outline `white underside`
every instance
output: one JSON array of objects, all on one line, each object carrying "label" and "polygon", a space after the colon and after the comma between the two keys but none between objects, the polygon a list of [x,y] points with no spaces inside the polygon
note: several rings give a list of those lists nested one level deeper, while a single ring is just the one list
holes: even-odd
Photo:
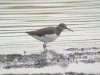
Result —
[{"label": "white underside", "polygon": [[55,40],[58,36],[55,34],[47,34],[44,36],[40,36],[42,37],[36,36],[32,36],[35,38],[43,42],[51,42]]}]

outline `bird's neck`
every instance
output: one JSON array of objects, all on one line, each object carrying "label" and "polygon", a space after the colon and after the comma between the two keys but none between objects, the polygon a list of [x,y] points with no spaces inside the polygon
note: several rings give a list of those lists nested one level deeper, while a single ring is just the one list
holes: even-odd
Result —
[{"label": "bird's neck", "polygon": [[56,27],[57,30],[61,33],[63,31],[60,27]]},{"label": "bird's neck", "polygon": [[56,27],[57,31],[56,31],[58,36],[61,34],[62,30],[59,30],[61,29]]}]

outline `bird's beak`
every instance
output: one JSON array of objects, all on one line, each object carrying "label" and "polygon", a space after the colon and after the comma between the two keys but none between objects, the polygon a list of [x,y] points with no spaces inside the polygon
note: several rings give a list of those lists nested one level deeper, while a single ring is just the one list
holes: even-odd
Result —
[{"label": "bird's beak", "polygon": [[66,27],[66,29],[68,29],[68,30],[73,32],[74,31],[70,29]]}]

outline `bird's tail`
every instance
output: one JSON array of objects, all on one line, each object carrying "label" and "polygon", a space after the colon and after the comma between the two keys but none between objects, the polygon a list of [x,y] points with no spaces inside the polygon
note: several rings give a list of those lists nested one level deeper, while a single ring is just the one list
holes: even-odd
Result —
[{"label": "bird's tail", "polygon": [[28,32],[24,32],[28,34],[30,33]]},{"label": "bird's tail", "polygon": [[24,32],[27,33],[29,32]]},{"label": "bird's tail", "polygon": [[28,35],[32,35],[32,33],[30,32],[24,32],[28,34]]}]

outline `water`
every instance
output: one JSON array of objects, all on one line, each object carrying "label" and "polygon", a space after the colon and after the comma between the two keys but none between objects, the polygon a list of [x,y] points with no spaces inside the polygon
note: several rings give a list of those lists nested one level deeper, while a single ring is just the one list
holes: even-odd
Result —
[{"label": "water", "polygon": [[[23,54],[24,51],[26,51],[28,55],[29,54],[36,52],[37,53],[43,51],[42,44],[44,43],[37,41],[39,40],[34,39],[30,36],[29,36],[24,32],[28,31],[35,30],[46,27],[52,26],[56,26],[60,23],[64,23],[67,24],[68,28],[72,29],[75,32],[71,32],[66,30],[61,34],[59,38],[54,41],[55,42],[48,43],[48,48],[49,50],[53,50],[57,52],[62,52],[62,50],[69,48],[80,48],[100,47],[100,5],[100,0],[0,0],[0,54],[9,54],[16,53]],[[86,72],[86,70],[85,69],[88,67],[88,68],[91,66],[93,66],[92,68],[93,69],[93,73],[98,73],[100,68],[99,65],[97,70],[94,70],[94,66],[95,65],[97,66],[99,62],[97,64],[95,62],[94,65],[87,66],[88,64],[83,64],[83,65],[87,65],[84,67],[85,68],[82,72]],[[75,67],[75,69],[71,69],[74,67],[70,67],[69,71],[73,71],[77,73],[78,69],[82,67],[79,63],[79,68],[78,67]],[[45,71],[42,69],[38,69],[40,72],[41,73]],[[7,71],[5,69],[4,69],[0,69],[5,72]],[[99,60],[99,56],[95,56],[98,58]],[[10,69],[7,73],[11,70],[12,71],[14,71]],[[53,68],[51,65],[50,68]],[[48,68],[47,72],[49,69],[49,67],[46,68]],[[90,72],[89,69],[87,71]],[[57,72],[59,71],[55,71],[53,72]],[[58,67],[54,69],[56,69],[59,67],[57,66]],[[22,69],[20,70],[25,70],[23,69]],[[61,67],[60,70],[62,69]]]},{"label": "water", "polygon": [[[33,50],[35,51],[33,52],[38,52],[39,49],[40,51],[42,47],[42,43],[24,33],[26,31],[36,30],[37,29],[50,26],[56,26],[60,23],[64,23],[67,24],[70,29],[74,30],[74,32],[70,32],[66,30],[64,31],[58,39],[51,43],[49,43],[50,49],[59,49],[59,46],[62,50],[62,48],[73,47],[100,47],[100,24],[100,1],[98,0],[76,0],[45,0],[47,1],[41,0],[20,0],[14,1],[16,0],[0,0],[0,53],[6,53],[7,51],[11,53],[16,51],[20,53],[22,53],[19,51],[23,51],[26,50],[29,52]],[[38,49],[37,47],[38,45]]]},{"label": "water", "polygon": [[[42,75],[41,73],[45,73],[43,74],[48,73],[52,74],[59,73],[63,73],[64,71],[69,72],[74,72],[81,73],[85,73],[89,74],[90,72],[90,74],[94,73],[95,75],[99,73],[100,73],[100,69],[99,71],[100,67],[100,66],[97,65],[100,65],[100,63],[90,64],[85,64],[81,63],[77,64],[74,63],[70,65],[69,66],[67,69],[65,69],[59,66],[55,65],[56,66],[51,66],[43,68],[23,68],[11,69],[7,70],[9,69],[1,69],[0,74],[4,74],[2,73],[7,74],[12,74],[10,73],[15,74],[20,74],[20,75],[24,73],[24,74],[35,74],[33,73],[37,74],[41,74]],[[96,66],[97,69],[95,69]],[[74,73],[73,75],[75,75]],[[24,72],[23,71],[24,69]]]}]

